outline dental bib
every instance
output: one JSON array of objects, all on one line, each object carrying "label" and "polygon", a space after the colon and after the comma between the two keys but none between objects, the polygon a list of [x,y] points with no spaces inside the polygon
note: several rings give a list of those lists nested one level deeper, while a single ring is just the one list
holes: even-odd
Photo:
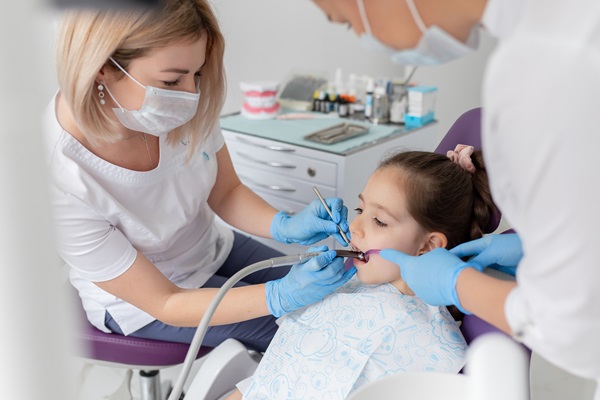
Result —
[{"label": "dental bib", "polygon": [[422,371],[434,371],[456,373],[464,366],[467,346],[457,324],[445,308],[429,306],[416,297],[403,295],[391,284],[365,285],[354,276],[348,283],[319,302],[287,314],[276,321],[281,325],[254,375],[237,385],[247,399],[310,399],[323,400],[344,399],[353,391],[365,384],[395,373]]}]

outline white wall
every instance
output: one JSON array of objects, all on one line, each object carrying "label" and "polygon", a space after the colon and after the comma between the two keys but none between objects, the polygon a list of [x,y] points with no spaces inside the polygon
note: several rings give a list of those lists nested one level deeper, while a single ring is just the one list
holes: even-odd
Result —
[{"label": "white wall", "polygon": [[[405,69],[391,63],[386,55],[364,48],[354,33],[347,30],[345,26],[328,22],[325,15],[310,0],[212,0],[226,40],[225,64],[228,78],[228,93],[223,113],[238,111],[243,102],[238,83],[245,80],[272,80],[281,81],[293,70],[325,71],[331,78],[337,67],[341,67],[345,75],[352,73],[391,77],[403,77]],[[436,110],[441,132],[446,132],[449,127],[462,112],[480,105],[480,90],[484,66],[488,56],[495,46],[495,40],[483,33],[480,50],[474,54],[442,66],[420,68],[412,80],[418,83],[437,86],[439,90]]]}]

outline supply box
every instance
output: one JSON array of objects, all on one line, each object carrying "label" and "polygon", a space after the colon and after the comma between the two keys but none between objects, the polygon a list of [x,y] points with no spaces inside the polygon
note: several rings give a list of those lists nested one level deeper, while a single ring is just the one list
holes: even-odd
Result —
[{"label": "supply box", "polygon": [[407,127],[419,127],[434,120],[435,104],[437,93],[437,87],[431,86],[415,86],[408,88],[408,111],[404,117],[404,122]]}]

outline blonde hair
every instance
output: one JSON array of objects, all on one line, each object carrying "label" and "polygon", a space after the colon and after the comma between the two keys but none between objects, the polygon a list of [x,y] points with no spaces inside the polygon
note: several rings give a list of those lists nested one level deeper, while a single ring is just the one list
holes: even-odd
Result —
[{"label": "blonde hair", "polygon": [[213,11],[207,0],[164,0],[157,9],[115,10],[100,10],[86,9],[66,12],[62,21],[58,39],[56,56],[58,83],[62,95],[71,109],[79,128],[90,143],[112,142],[118,139],[117,132],[118,122],[111,118],[111,110],[101,106],[98,100],[96,79],[101,67],[117,68],[107,60],[112,56],[125,70],[133,59],[142,57],[154,49],[187,40],[198,40],[207,35],[206,62],[202,69],[201,92],[197,113],[192,120],[169,134],[168,143],[175,144],[182,140],[189,141],[190,157],[198,144],[203,142],[217,123],[225,95],[225,80],[223,62],[224,40]]}]

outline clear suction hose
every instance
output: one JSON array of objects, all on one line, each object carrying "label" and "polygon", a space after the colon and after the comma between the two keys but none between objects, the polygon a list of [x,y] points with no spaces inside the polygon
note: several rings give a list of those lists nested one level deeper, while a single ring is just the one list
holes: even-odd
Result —
[{"label": "clear suction hose", "polygon": [[312,252],[309,253],[277,257],[255,263],[242,269],[228,279],[218,291],[206,310],[199,324],[190,344],[190,347],[186,355],[181,372],[167,400],[179,400],[183,387],[193,363],[195,360],[209,324],[216,309],[228,290],[244,277],[259,270],[290,265],[307,260],[323,253],[321,252]]}]

